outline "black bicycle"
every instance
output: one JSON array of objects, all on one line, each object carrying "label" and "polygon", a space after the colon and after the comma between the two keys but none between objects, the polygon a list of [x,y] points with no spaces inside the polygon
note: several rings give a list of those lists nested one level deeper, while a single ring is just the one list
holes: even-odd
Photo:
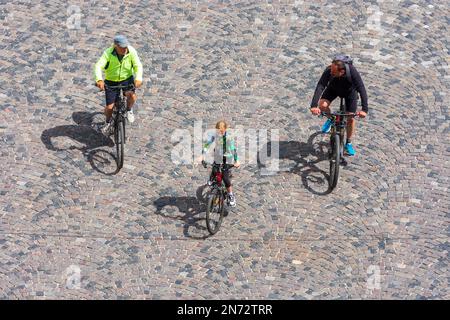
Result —
[{"label": "black bicycle", "polygon": [[119,93],[114,104],[112,118],[113,124],[113,128],[114,140],[116,147],[117,159],[116,157],[117,167],[117,173],[123,167],[124,159],[124,147],[126,139],[125,122],[127,110],[127,98],[123,92],[129,91],[135,89],[134,84],[126,85],[109,86],[105,84],[105,88],[112,90],[119,90]]},{"label": "black bicycle", "polygon": [[[226,208],[229,204],[228,194],[226,188],[223,178],[225,167],[225,165],[227,166],[228,170],[234,166],[230,165],[219,164],[214,163],[211,167],[212,167],[212,171],[210,176],[212,176],[209,194],[207,203],[206,216],[206,222],[207,228],[211,235],[214,235],[219,229],[222,223],[225,213]],[[204,161],[202,161],[202,165],[207,169],[207,163]]]},{"label": "black bicycle", "polygon": [[330,139],[330,143],[329,158],[330,162],[329,175],[329,185],[330,191],[334,189],[337,185],[338,180],[339,176],[339,166],[348,164],[344,158],[344,142],[346,138],[347,119],[356,117],[358,115],[354,113],[345,112],[345,108],[343,102],[343,98],[341,98],[340,107],[340,111],[338,112],[328,114],[323,112],[319,115],[326,117],[331,120]]}]

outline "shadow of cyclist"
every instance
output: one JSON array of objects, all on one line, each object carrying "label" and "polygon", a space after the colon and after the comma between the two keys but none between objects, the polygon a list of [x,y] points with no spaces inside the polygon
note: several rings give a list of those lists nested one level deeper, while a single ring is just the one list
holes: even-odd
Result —
[{"label": "shadow of cyclist", "polygon": [[[64,125],[44,130],[41,135],[41,140],[48,150],[57,151],[77,150],[81,151],[88,160],[94,170],[104,174],[113,174],[114,172],[108,173],[102,169],[107,161],[104,162],[105,154],[115,159],[115,157],[112,153],[105,150],[100,151],[104,154],[101,161],[98,166],[96,160],[100,158],[98,155],[100,152],[98,148],[105,147],[114,147],[114,142],[109,138],[104,136],[104,135],[93,128],[94,122],[94,118],[98,115],[103,113],[100,112],[74,112],[71,117],[77,125]],[[61,148],[55,143],[59,137],[66,137],[76,142],[77,145],[71,145],[68,147]]]},{"label": "shadow of cyclist", "polygon": [[[200,186],[197,190],[197,197],[179,197],[163,196],[154,201],[153,204],[156,208],[156,214],[160,215],[167,218],[184,222],[183,233],[185,237],[201,240],[208,238],[210,234],[206,234],[201,235],[201,233],[207,232],[207,228],[203,225],[199,223],[205,219],[204,217],[200,217],[201,213],[206,212],[206,205],[204,191],[206,186]],[[194,233],[199,233],[198,235],[191,232],[193,226],[195,229]],[[173,207],[177,208],[179,210],[174,209]]]},{"label": "shadow of cyclist", "polygon": [[[282,168],[278,171],[285,172],[289,172],[298,174],[302,177],[302,182],[305,188],[312,193],[318,195],[325,195],[330,193],[328,186],[328,174],[317,166],[320,162],[328,160],[328,142],[321,140],[315,140],[323,133],[319,132],[316,132],[309,137],[307,142],[289,141],[280,141],[276,143],[275,141],[270,141],[262,148],[259,150],[267,150],[267,157],[270,159],[272,148],[278,144],[279,151],[278,158],[280,163],[284,162],[281,160],[289,160],[294,163],[287,168]],[[258,167],[261,171],[266,168],[265,164],[260,153],[258,153]],[[318,190],[322,189],[325,184],[327,186],[326,190]]]}]

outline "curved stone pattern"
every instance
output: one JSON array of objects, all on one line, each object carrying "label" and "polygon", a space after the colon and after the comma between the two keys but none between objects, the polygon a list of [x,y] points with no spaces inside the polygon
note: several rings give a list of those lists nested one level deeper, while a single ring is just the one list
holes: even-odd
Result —
[{"label": "curved stone pattern", "polygon": [[[30,298],[183,299],[331,299],[340,298],[449,299],[449,158],[449,66],[448,3],[431,1],[354,1],[340,7],[333,1],[259,1],[238,3],[231,1],[126,1],[84,1],[69,8],[65,1],[17,1],[0,4],[2,56],[0,102],[0,297],[10,299]],[[219,233],[208,238],[204,217],[204,185],[208,172],[198,165],[176,165],[171,161],[175,129],[187,129],[192,134],[197,120],[210,129],[220,117],[229,120],[234,128],[279,130],[280,171],[265,175],[263,166],[246,162],[233,178],[238,205],[225,219]],[[356,155],[343,170],[336,190],[327,194],[326,136],[318,133],[321,122],[307,111],[316,82],[332,56],[339,52],[351,53],[369,92],[369,118],[357,122]],[[129,125],[124,168],[115,175],[114,143],[95,132],[90,125],[102,121],[103,96],[93,86],[92,65],[117,32],[123,32],[138,51],[144,66],[145,83],[139,94],[136,123]]]}]

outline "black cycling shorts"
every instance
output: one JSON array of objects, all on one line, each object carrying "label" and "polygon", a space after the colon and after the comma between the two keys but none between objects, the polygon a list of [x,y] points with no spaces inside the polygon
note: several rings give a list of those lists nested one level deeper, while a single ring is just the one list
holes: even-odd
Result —
[{"label": "black cycling shorts", "polygon": [[358,95],[357,95],[355,90],[354,90],[349,94],[343,97],[338,95],[331,87],[327,87],[323,93],[321,99],[325,99],[331,102],[339,96],[340,97],[344,98],[345,103],[346,111],[349,112],[355,113],[357,111],[357,107]]},{"label": "black cycling shorts", "polygon": [[[113,90],[105,88],[106,105],[109,105],[114,103],[119,93],[119,90]],[[129,85],[134,84],[134,78],[132,75],[131,77],[123,81],[116,82],[107,80],[105,80],[105,84],[110,86],[125,85]],[[128,91],[126,92],[131,91],[135,92],[135,88],[131,90],[126,90]]]}]

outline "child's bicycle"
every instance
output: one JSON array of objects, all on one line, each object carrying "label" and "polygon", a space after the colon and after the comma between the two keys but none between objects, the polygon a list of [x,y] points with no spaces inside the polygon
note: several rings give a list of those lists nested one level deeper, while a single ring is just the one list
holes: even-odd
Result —
[{"label": "child's bicycle", "polygon": [[[206,222],[207,228],[211,235],[214,235],[219,229],[222,223],[225,213],[229,204],[228,194],[223,180],[224,168],[225,165],[228,170],[233,167],[233,165],[221,164],[215,164],[209,165],[212,167],[211,182],[209,194],[207,202],[206,217]],[[202,160],[202,164],[205,169],[208,166],[206,162]]]}]

